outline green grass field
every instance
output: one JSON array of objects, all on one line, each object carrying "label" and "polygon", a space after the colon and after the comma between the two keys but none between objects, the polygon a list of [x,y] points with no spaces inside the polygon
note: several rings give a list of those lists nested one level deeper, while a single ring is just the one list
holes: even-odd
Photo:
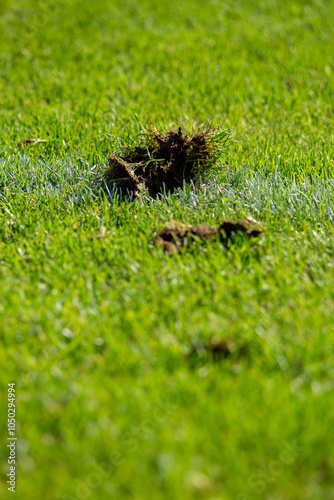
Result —
[{"label": "green grass field", "polygon": [[[27,500],[169,499],[174,500],[329,500],[334,498],[334,404],[334,229],[334,131],[334,2],[330,0],[156,1],[0,0],[0,271],[1,471],[0,496],[5,499],[14,493],[7,491],[7,383],[16,382],[16,498]],[[187,188],[155,200],[119,201],[93,183],[99,169],[106,165],[108,153],[140,140],[142,129],[152,123],[162,132],[181,126],[189,133],[209,123],[231,133],[230,146],[200,189]],[[229,250],[213,242],[170,258],[152,244],[155,234],[169,222],[217,225],[221,219],[235,220],[251,215],[267,229],[263,238],[253,243],[240,240]],[[214,337],[231,343],[234,352],[225,359],[214,360],[210,353],[188,357],[192,347]],[[29,146],[17,146],[20,141],[30,138],[45,140]]]}]

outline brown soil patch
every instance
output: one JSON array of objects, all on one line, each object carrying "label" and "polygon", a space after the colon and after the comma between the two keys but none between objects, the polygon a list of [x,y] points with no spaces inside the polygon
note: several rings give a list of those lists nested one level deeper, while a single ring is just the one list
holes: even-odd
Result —
[{"label": "brown soil patch", "polygon": [[172,256],[175,253],[181,253],[181,248],[200,241],[211,240],[221,242],[227,246],[234,238],[238,234],[244,234],[248,239],[257,238],[261,236],[265,230],[259,227],[258,223],[253,218],[249,218],[235,222],[231,221],[223,221],[218,227],[198,226],[200,227],[188,226],[170,228],[166,227],[154,238],[154,243],[163,247],[165,252]]},{"label": "brown soil patch", "polygon": [[214,139],[211,134],[212,130],[200,132],[191,137],[183,134],[181,126],[177,131],[171,130],[164,135],[153,129],[147,136],[147,145],[126,150],[124,156],[117,156],[111,153],[109,157],[109,165],[102,175],[108,183],[115,183],[117,187],[128,191],[138,198],[142,191],[146,191],[149,196],[154,198],[165,190],[172,193],[176,188],[182,187],[184,182],[189,183],[196,179],[197,175],[207,169],[214,159]]}]

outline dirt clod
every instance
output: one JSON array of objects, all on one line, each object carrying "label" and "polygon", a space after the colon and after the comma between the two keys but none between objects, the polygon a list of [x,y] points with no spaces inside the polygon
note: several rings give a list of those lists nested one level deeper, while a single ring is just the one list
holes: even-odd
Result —
[{"label": "dirt clod", "polygon": [[265,230],[259,227],[258,223],[250,217],[236,222],[232,221],[223,221],[218,227],[198,226],[200,227],[190,226],[166,227],[154,237],[154,243],[163,247],[165,252],[172,256],[175,253],[181,253],[181,247],[186,247],[195,242],[208,240],[217,241],[227,245],[232,241],[237,234],[244,234],[248,239],[260,237]]},{"label": "dirt clod", "polygon": [[111,153],[108,160],[109,165],[102,174],[107,183],[115,183],[117,187],[128,191],[138,198],[143,190],[150,196],[154,198],[165,190],[171,192],[180,187],[185,183],[189,183],[211,163],[213,157],[214,143],[210,135],[212,130],[200,132],[191,137],[183,134],[181,126],[177,131],[172,130],[164,134],[157,132],[154,128],[147,136],[147,144],[142,147],[135,147],[131,149],[126,149],[124,156],[117,156]]}]

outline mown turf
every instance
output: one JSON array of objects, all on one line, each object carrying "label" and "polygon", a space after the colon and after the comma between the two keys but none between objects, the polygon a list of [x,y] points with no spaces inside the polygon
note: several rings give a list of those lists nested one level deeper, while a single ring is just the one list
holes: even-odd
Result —
[{"label": "mown turf", "polygon": [[[334,1],[294,1],[185,2],[56,0],[41,2],[7,0],[0,3],[0,225],[1,431],[1,495],[7,497],[6,383],[17,382],[17,499],[160,499],[313,500],[333,498],[334,281],[333,204]],[[93,183],[97,171],[107,164],[108,151],[121,152],[121,145],[140,144],[142,128],[152,122],[162,132],[180,125],[190,133],[210,120],[222,130],[233,129],[233,141],[210,178],[204,179],[201,190],[193,187],[156,200],[123,201]],[[155,234],[170,222],[217,225],[222,218],[236,220],[251,214],[268,230],[258,242],[239,241],[229,251],[213,241],[170,258],[152,244]],[[194,345],[202,345],[214,336],[233,343],[235,351],[225,359],[213,360],[210,354],[189,357]],[[25,147],[17,144],[28,138],[47,140]]]}]

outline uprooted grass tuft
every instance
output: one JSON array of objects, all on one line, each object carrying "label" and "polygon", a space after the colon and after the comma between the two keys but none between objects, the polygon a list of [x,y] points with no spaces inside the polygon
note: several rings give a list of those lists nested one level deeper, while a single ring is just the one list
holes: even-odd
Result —
[{"label": "uprooted grass tuft", "polygon": [[150,131],[145,134],[146,140],[143,146],[137,146],[133,148],[127,148],[123,157],[111,153],[109,157],[109,164],[102,174],[108,184],[114,184],[119,188],[132,193],[135,197],[139,197],[140,193],[146,191],[149,196],[156,198],[158,194],[164,191],[172,192],[176,189],[197,179],[211,168],[226,149],[230,136],[228,131],[220,132],[212,128],[205,131],[200,131],[192,136],[184,135],[180,126],[177,131],[171,130],[164,135],[151,127]]}]

